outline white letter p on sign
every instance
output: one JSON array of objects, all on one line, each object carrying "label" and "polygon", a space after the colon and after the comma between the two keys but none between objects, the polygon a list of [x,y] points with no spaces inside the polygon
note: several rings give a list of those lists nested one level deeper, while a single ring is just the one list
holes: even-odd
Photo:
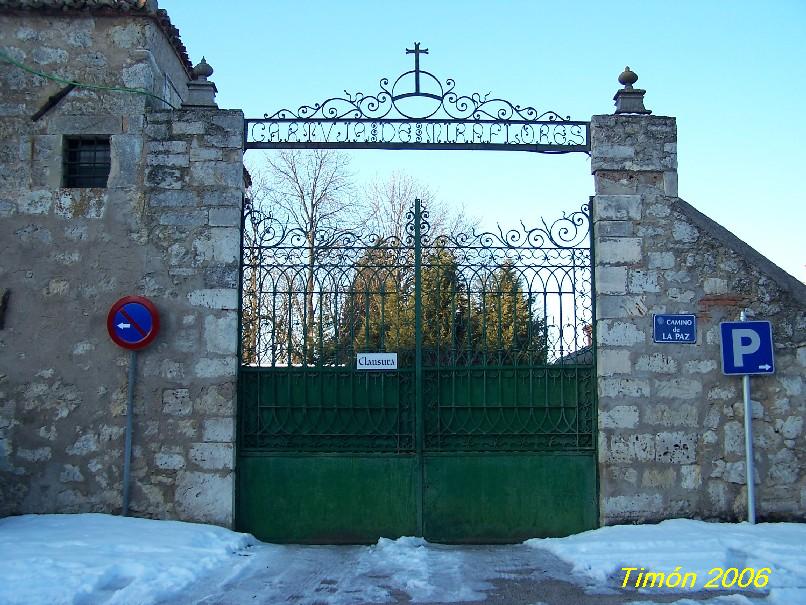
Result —
[{"label": "white letter p on sign", "polygon": [[734,365],[738,368],[744,367],[743,357],[754,353],[759,350],[761,343],[760,337],[756,331],[749,329],[734,329],[732,332],[733,356]]}]

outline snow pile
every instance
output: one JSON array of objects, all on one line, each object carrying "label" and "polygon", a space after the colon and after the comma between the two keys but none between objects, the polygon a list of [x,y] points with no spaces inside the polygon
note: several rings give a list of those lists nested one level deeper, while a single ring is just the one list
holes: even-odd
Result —
[{"label": "snow pile", "polygon": [[382,539],[372,546],[312,546],[260,544],[249,549],[239,561],[247,564],[232,572],[207,575],[204,582],[192,587],[171,603],[177,605],[212,603],[223,605],[240,605],[257,602],[266,604],[293,603],[300,605],[361,605],[397,602],[403,594],[413,603],[483,601],[495,580],[512,576],[507,570],[523,569],[523,556],[536,560],[555,557],[538,553],[520,545],[514,547],[470,548],[431,544],[420,538],[404,537],[396,540]]},{"label": "snow pile", "polygon": [[427,602],[453,602],[482,600],[486,597],[483,591],[492,586],[482,580],[484,574],[481,569],[469,574],[467,569],[473,567],[473,560],[465,556],[461,549],[443,547],[429,543],[421,538],[403,537],[396,540],[381,538],[375,546],[368,548],[361,562],[361,571],[368,577],[385,577],[388,588],[406,593],[414,603]]},{"label": "snow pile", "polygon": [[[806,524],[788,523],[738,524],[716,523],[679,519],[663,521],[658,525],[611,526],[560,539],[535,539],[525,542],[530,547],[545,549],[571,564],[575,573],[586,575],[597,583],[621,586],[625,573],[623,567],[645,568],[649,571],[669,573],[679,566],[681,573],[697,573],[697,590],[717,574],[708,574],[714,568],[770,568],[769,581],[764,591],[769,591],[768,603],[786,605],[806,602]],[[734,586],[730,591],[741,593],[746,591]]]},{"label": "snow pile", "polygon": [[[538,583],[548,577],[572,582],[559,559],[570,563],[577,578],[586,577],[587,590],[618,591],[624,578],[623,566],[666,573],[697,574],[696,589],[702,596],[712,568],[771,568],[768,585],[761,591],[735,587],[719,591],[707,602],[746,605],[769,593],[766,603],[773,605],[806,604],[806,524],[716,524],[685,520],[671,520],[655,525],[607,527],[566,538],[528,540],[526,546],[492,547],[457,547],[431,544],[420,538],[381,539],[373,546],[283,546],[260,543],[251,536],[208,525],[87,514],[81,515],[33,515],[0,519],[0,605],[88,605],[92,604],[143,605],[165,602],[184,604],[206,602],[245,604],[259,594],[261,602],[342,605],[389,602],[399,594],[408,595],[412,603],[482,601],[498,580],[525,579]],[[641,593],[649,604],[658,588],[646,588]],[[684,593],[677,604],[693,605]]]},{"label": "snow pile", "polygon": [[43,603],[50,605],[99,603],[135,605],[147,605],[168,598],[190,583],[196,581],[207,571],[231,558],[234,552],[257,542],[252,536],[233,532],[219,527],[172,521],[157,521],[97,514],[75,515],[30,515],[0,519],[0,602],[4,605],[28,605]]}]

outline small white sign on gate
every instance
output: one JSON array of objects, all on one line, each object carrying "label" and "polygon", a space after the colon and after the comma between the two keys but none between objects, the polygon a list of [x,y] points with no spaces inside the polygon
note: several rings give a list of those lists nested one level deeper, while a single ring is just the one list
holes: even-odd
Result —
[{"label": "small white sign on gate", "polygon": [[367,353],[357,353],[356,370],[397,370],[397,353]]}]

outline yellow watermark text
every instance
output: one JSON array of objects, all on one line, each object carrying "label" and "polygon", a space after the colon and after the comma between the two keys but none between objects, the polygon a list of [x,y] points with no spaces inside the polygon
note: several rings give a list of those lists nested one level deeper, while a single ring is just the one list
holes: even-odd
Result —
[{"label": "yellow watermark text", "polygon": [[[676,566],[673,571],[665,573],[661,572],[648,571],[642,567],[622,567],[621,571],[625,573],[621,588],[675,588],[698,589],[698,574],[693,572],[684,572],[681,566]],[[772,570],[768,567],[758,568],[728,568],[714,567],[708,573],[708,579],[702,584],[702,588],[710,589],[751,588],[761,589],[766,587]]]}]

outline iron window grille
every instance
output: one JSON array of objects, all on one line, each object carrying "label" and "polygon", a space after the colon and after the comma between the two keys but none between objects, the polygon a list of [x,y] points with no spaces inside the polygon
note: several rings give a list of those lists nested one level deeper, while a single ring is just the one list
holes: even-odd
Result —
[{"label": "iron window grille", "polygon": [[102,188],[106,187],[111,165],[110,154],[110,138],[106,136],[95,136],[91,137],[65,137],[64,141],[63,166],[63,186],[69,188]]}]

